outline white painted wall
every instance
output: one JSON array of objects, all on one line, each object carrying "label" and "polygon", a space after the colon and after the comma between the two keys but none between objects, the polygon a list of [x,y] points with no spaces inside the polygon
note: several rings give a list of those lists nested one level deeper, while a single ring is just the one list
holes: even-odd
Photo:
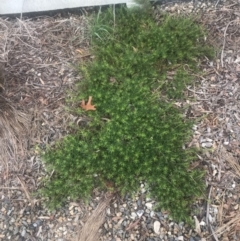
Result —
[{"label": "white painted wall", "polygon": [[31,12],[48,11],[60,9],[71,8],[84,7],[93,6],[108,5],[113,4],[126,3],[130,7],[136,4],[134,4],[133,0],[0,0],[0,14],[11,14],[24,13]]}]

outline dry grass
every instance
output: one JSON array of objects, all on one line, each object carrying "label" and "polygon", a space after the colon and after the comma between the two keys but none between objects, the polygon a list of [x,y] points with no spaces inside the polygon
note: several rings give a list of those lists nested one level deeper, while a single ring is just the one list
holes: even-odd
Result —
[{"label": "dry grass", "polygon": [[14,107],[4,96],[0,95],[0,147],[1,145],[0,153],[1,159],[5,161],[14,158],[18,155],[23,155],[26,149],[26,141],[25,141],[28,128],[29,124],[29,119],[28,121],[27,115],[15,109]]},{"label": "dry grass", "polygon": [[26,137],[28,132],[29,126],[29,120],[28,116],[19,110],[15,109],[14,105],[6,98],[5,93],[5,86],[4,88],[5,79],[4,68],[2,64],[0,67],[0,87],[1,91],[0,96],[0,144],[1,148],[0,149],[0,153],[2,168],[8,172],[8,160],[16,160],[18,156],[24,156],[26,149],[27,142],[26,141]]},{"label": "dry grass", "polygon": [[6,170],[10,173],[14,171],[23,173],[27,167],[25,159],[33,154],[31,150],[33,146],[40,145],[45,146],[55,140],[60,138],[68,132],[68,126],[70,122],[74,122],[76,118],[65,111],[65,104],[66,90],[73,87],[75,82],[80,78],[74,66],[82,60],[82,57],[77,50],[83,50],[88,47],[88,38],[86,38],[87,28],[87,21],[85,16],[72,16],[68,18],[54,17],[39,17],[35,19],[6,19],[0,18],[0,64],[4,63],[4,69],[0,69],[0,129],[0,143],[1,147],[0,152],[1,159],[0,161],[1,171]]}]

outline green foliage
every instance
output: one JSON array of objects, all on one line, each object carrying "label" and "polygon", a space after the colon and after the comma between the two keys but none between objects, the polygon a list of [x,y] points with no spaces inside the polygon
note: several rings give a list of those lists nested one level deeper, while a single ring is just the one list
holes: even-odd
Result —
[{"label": "green foliage", "polygon": [[[183,145],[190,140],[192,122],[184,119],[181,110],[174,106],[171,99],[182,97],[185,85],[191,83],[191,78],[183,66],[188,65],[188,70],[196,71],[199,58],[206,55],[210,58],[213,54],[213,50],[205,45],[203,29],[190,18],[164,16],[161,25],[157,25],[151,12],[138,9],[132,10],[121,8],[114,13],[111,9],[104,13],[98,15],[92,28],[92,44],[95,57],[94,61],[81,67],[81,71],[86,81],[80,83],[78,96],[74,98],[79,102],[91,95],[97,111],[90,111],[86,113],[90,120],[84,128],[79,129],[77,134],[68,136],[53,149],[48,150],[43,157],[50,173],[54,169],[54,174],[46,181],[42,194],[49,198],[50,205],[55,206],[60,204],[69,196],[73,198],[88,198],[93,188],[97,186],[105,188],[107,183],[112,182],[115,189],[123,194],[135,191],[139,188],[139,182],[142,180],[148,183],[152,196],[158,201],[161,208],[169,210],[175,219],[189,221],[190,208],[194,198],[199,197],[202,193],[204,186],[202,181],[203,173],[198,170],[188,170],[190,162],[196,158],[195,150],[189,149],[183,149]],[[168,77],[170,71],[172,78]]]}]

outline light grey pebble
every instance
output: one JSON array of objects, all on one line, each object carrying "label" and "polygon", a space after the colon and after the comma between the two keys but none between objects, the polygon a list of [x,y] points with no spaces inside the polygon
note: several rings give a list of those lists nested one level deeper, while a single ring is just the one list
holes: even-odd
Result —
[{"label": "light grey pebble", "polygon": [[107,215],[111,215],[111,210],[112,209],[108,208],[106,210]]},{"label": "light grey pebble", "polygon": [[179,225],[180,228],[182,229],[184,226],[184,222],[180,222]]},{"label": "light grey pebble", "polygon": [[148,215],[151,211],[149,209],[146,209],[145,211]]},{"label": "light grey pebble", "polygon": [[79,219],[79,216],[81,215],[77,214],[74,219],[74,223],[77,223]]},{"label": "light grey pebble", "polygon": [[198,126],[197,125],[193,125],[192,129],[195,130],[199,129],[198,128]]},{"label": "light grey pebble", "polygon": [[39,225],[37,223],[33,223],[33,227],[37,227]]},{"label": "light grey pebble", "polygon": [[144,214],[144,210],[138,210],[137,213],[138,217],[140,217]]},{"label": "light grey pebble", "polygon": [[123,221],[122,224],[123,226],[127,226],[128,222],[127,224],[127,221]]},{"label": "light grey pebble", "polygon": [[155,212],[153,211],[150,212],[150,216],[152,219],[155,215]]},{"label": "light grey pebble", "polygon": [[21,231],[21,235],[23,238],[26,234],[26,229],[24,227],[23,230]]},{"label": "light grey pebble", "polygon": [[28,223],[27,222],[23,220],[22,223],[24,226],[28,226]]},{"label": "light grey pebble", "polygon": [[138,215],[134,212],[132,212],[131,215],[131,219],[135,220],[135,219],[137,216]]},{"label": "light grey pebble", "polygon": [[13,233],[15,236],[19,231],[18,227],[15,227]]},{"label": "light grey pebble", "polygon": [[166,219],[168,218],[168,214],[166,214],[163,216],[165,220]]},{"label": "light grey pebble", "polygon": [[125,207],[120,207],[120,212],[122,212],[123,213],[125,209],[123,208]]},{"label": "light grey pebble", "polygon": [[13,218],[11,218],[9,222],[10,223],[15,223],[15,219]]},{"label": "light grey pebble", "polygon": [[152,203],[148,202],[146,204],[145,202],[145,207],[146,205],[147,209],[151,210],[153,205]]},{"label": "light grey pebble", "polygon": [[201,144],[202,147],[211,148],[213,144],[209,142],[205,142]]},{"label": "light grey pebble", "polygon": [[224,141],[223,145],[224,144],[225,145],[229,145],[229,141]]},{"label": "light grey pebble", "polygon": [[210,138],[206,138],[206,142],[212,142],[214,141]]},{"label": "light grey pebble", "polygon": [[104,227],[107,231],[108,229],[108,224],[106,223],[104,223]]},{"label": "light grey pebble", "polygon": [[13,210],[14,209],[10,209],[7,213],[8,216],[10,216]]}]

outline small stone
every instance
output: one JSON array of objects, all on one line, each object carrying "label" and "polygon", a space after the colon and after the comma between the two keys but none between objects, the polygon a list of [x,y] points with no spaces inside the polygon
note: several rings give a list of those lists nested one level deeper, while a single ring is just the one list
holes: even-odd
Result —
[{"label": "small stone", "polygon": [[69,207],[70,212],[74,207],[75,206],[71,204]]},{"label": "small stone", "polygon": [[211,148],[213,144],[209,142],[205,142],[201,143],[201,145],[202,147]]},{"label": "small stone", "polygon": [[21,233],[21,235],[23,238],[26,234],[26,229],[23,229]]},{"label": "small stone", "polygon": [[199,223],[201,226],[205,226],[206,224],[203,220]]},{"label": "small stone", "polygon": [[76,225],[79,219],[79,214],[77,214],[74,219],[74,222]]},{"label": "small stone", "polygon": [[155,221],[153,227],[154,225],[154,231],[156,234],[160,234],[160,225],[161,225],[159,221]]},{"label": "small stone", "polygon": [[9,222],[10,223],[15,223],[15,219],[13,218],[11,218]]},{"label": "small stone", "polygon": [[22,223],[24,226],[28,226],[28,223],[26,221],[22,221]]},{"label": "small stone", "polygon": [[137,216],[138,215],[134,212],[132,212],[131,215],[131,219],[135,220]]},{"label": "small stone", "polygon": [[146,197],[146,202],[152,201],[151,200],[151,198],[150,197]]},{"label": "small stone", "polygon": [[144,205],[150,210],[152,209],[153,204],[149,202]]},{"label": "small stone", "polygon": [[150,216],[152,219],[155,215],[155,212],[153,211],[150,212]]},{"label": "small stone", "polygon": [[117,217],[121,217],[122,216],[122,212],[117,212],[116,215]]},{"label": "small stone", "polygon": [[197,125],[193,125],[192,129],[195,131],[199,128],[198,127]]},{"label": "small stone", "polygon": [[239,209],[239,205],[237,203],[234,207],[235,210]]},{"label": "small stone", "polygon": [[213,142],[213,140],[209,138],[206,138],[206,141],[209,142]]},{"label": "small stone", "polygon": [[178,239],[180,241],[184,241],[184,237],[183,236],[179,236]]},{"label": "small stone", "polygon": [[229,141],[224,141],[223,145],[224,144],[225,145],[229,145]]},{"label": "small stone", "polygon": [[107,215],[111,215],[111,210],[112,209],[108,208],[106,210]]},{"label": "small stone", "polygon": [[[150,214],[150,210],[148,209],[145,210],[145,211],[147,214]],[[148,215],[148,216],[149,216],[150,215]]]},{"label": "small stone", "polygon": [[141,188],[141,193],[145,193],[146,191],[146,189],[145,188]]},{"label": "small stone", "polygon": [[138,210],[137,213],[138,217],[141,217],[143,215],[144,211],[145,210]]},{"label": "small stone", "polygon": [[123,208],[125,207],[120,207],[120,212],[122,212],[123,213],[125,209]]},{"label": "small stone", "polygon": [[132,232],[130,235],[130,240],[134,240],[133,241],[135,240],[134,234]]},{"label": "small stone", "polygon": [[107,231],[108,229],[108,224],[106,223],[104,223],[104,227]]},{"label": "small stone", "polygon": [[201,136],[199,140],[200,143],[205,143],[206,141],[206,139],[205,139]]},{"label": "small stone", "polygon": [[12,209],[8,211],[7,214],[9,216],[10,216],[13,210],[14,209]]},{"label": "small stone", "polygon": [[13,233],[15,236],[19,231],[18,227],[15,227]]},{"label": "small stone", "polygon": [[179,232],[179,228],[178,225],[175,224],[174,226],[173,233],[176,234]]}]

